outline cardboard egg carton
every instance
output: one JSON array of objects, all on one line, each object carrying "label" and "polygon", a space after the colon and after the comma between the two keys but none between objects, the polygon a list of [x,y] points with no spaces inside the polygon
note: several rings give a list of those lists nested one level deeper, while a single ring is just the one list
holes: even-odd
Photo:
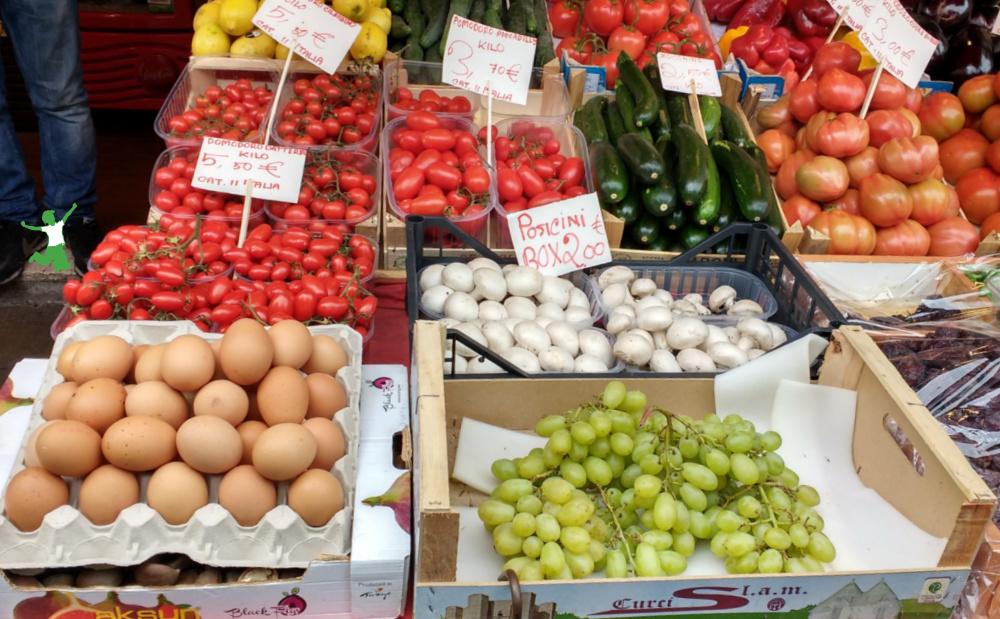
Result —
[{"label": "cardboard egg carton", "polygon": [[[343,325],[310,326],[310,333],[330,336],[343,346],[351,362],[335,375],[348,392],[348,406],[334,416],[347,437],[348,451],[332,468],[344,489],[344,508],[323,527],[309,527],[286,503],[288,482],[278,483],[278,505],[267,513],[255,527],[242,527],[217,501],[221,475],[208,475],[210,503],[198,509],[185,525],[171,525],[144,502],[150,472],[140,474],[140,502],[123,510],[114,522],[101,526],[92,524],[76,508],[82,478],[70,480],[70,502],[47,514],[38,530],[23,533],[2,516],[4,499],[0,495],[0,569],[25,569],[57,566],[70,567],[98,564],[122,566],[135,565],[159,553],[181,553],[200,563],[222,567],[304,568],[319,556],[346,557],[351,551],[352,520],[359,446],[362,341],[359,333]],[[55,342],[12,475],[24,468],[24,454],[30,434],[47,420],[40,415],[44,398],[64,378],[55,370],[60,352],[72,341],[88,340],[101,335],[118,335],[134,345],[162,343],[192,333],[211,341],[224,336],[204,333],[189,322],[135,321],[85,321],[62,333]]]}]

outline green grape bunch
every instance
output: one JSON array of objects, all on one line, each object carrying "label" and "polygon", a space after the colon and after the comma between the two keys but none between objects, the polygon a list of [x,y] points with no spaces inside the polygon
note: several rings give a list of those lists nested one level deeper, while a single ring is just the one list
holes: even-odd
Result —
[{"label": "green grape bunch", "polygon": [[722,418],[712,413],[698,420],[649,406],[644,392],[629,389],[619,380],[607,384],[599,399],[562,414],[546,416],[538,421],[534,430],[548,442],[520,458],[495,460],[490,468],[499,483],[478,509],[478,516],[492,537],[495,551],[507,560],[503,569],[513,569],[521,580],[580,579],[602,571],[606,578],[661,577],[682,574],[701,540],[723,561],[729,574],[822,572],[837,554],[824,529],[824,521],[816,509],[821,499],[815,488],[802,483],[777,453],[783,439],[774,431],[758,432],[751,422],[733,413]]}]

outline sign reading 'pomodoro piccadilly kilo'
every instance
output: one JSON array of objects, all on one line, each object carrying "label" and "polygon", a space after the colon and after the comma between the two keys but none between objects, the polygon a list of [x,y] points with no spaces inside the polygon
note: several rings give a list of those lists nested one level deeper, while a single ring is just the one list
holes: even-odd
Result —
[{"label": "sign reading 'pomodoro piccadilly kilo'", "polygon": [[595,192],[535,208],[514,212],[506,217],[517,260],[520,265],[534,267],[546,275],[556,276],[612,261],[612,256],[599,203]]}]

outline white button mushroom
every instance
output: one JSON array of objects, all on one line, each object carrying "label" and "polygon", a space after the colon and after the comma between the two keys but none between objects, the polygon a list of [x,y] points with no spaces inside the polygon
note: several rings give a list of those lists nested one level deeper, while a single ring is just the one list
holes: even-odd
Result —
[{"label": "white button mushroom", "polygon": [[546,327],[546,331],[553,345],[558,347],[566,351],[574,357],[579,353],[580,345],[579,335],[576,329],[564,322],[556,322],[551,323]]},{"label": "white button mushroom", "polygon": [[610,368],[601,360],[590,355],[582,354],[575,359],[573,371],[580,373],[603,373],[609,371]]},{"label": "white button mushroom", "polygon": [[632,299],[625,284],[612,284],[603,290],[602,295],[602,300],[605,306],[609,308],[613,308],[625,304],[631,304]]},{"label": "white button mushroom", "polygon": [[516,296],[531,297],[539,293],[542,288],[543,277],[539,271],[533,268],[524,266],[517,266],[505,275],[508,293]]},{"label": "white button mushroom", "polygon": [[554,321],[564,321],[565,317],[565,313],[561,307],[555,303],[551,302],[543,302],[537,308],[536,313],[537,317],[544,317]]},{"label": "white button mushroom", "polygon": [[708,372],[717,370],[716,365],[708,354],[696,348],[681,350],[676,356],[677,363],[684,372]]},{"label": "white button mushroom", "polygon": [[[453,330],[464,334],[470,339],[484,347],[488,347],[488,341],[477,324],[466,322],[452,328]],[[460,342],[456,346],[456,352],[460,355],[467,358],[473,357],[480,354]]]},{"label": "white button mushroom", "polygon": [[762,356],[767,353],[760,349],[752,349],[747,352],[748,360],[752,361]]},{"label": "white button mushroom", "polygon": [[734,326],[728,326],[723,328],[723,330],[727,337],[730,343],[735,344],[739,341],[741,335],[738,329]]},{"label": "white button mushroom", "polygon": [[468,363],[465,357],[457,355],[450,359],[446,359],[443,364],[444,370],[446,375],[451,375],[452,373],[459,374],[466,373]]},{"label": "white button mushroom", "polygon": [[445,265],[442,275],[442,283],[456,291],[470,293],[475,287],[472,270],[465,263],[456,262]]},{"label": "white button mushroom", "polygon": [[538,373],[541,369],[536,355],[525,349],[515,346],[501,353],[504,358],[514,365],[526,372],[531,373]]},{"label": "white button mushroom", "polygon": [[468,267],[474,271],[484,268],[494,270],[497,272],[502,272],[499,264],[489,258],[483,257],[477,257],[468,262]]},{"label": "white button mushroom", "polygon": [[567,305],[567,309],[570,307],[577,307],[588,311],[589,313],[591,307],[591,303],[584,291],[574,286],[570,290],[569,300]]},{"label": "white button mushroom", "polygon": [[487,268],[482,268],[473,272],[473,278],[476,290],[486,299],[499,302],[504,300],[507,295],[507,286],[505,278],[499,271]]},{"label": "white button mushroom", "polygon": [[752,349],[757,345],[755,341],[750,337],[745,335],[740,337],[736,344],[737,347],[744,351],[748,351]]},{"label": "white button mushroom", "polygon": [[649,365],[650,369],[655,372],[668,373],[674,373],[682,371],[674,355],[669,350],[659,349],[654,351],[650,360]]},{"label": "white button mushroom", "polygon": [[517,346],[525,349],[537,356],[537,355],[551,347],[551,341],[545,329],[533,321],[521,321],[514,329],[514,336]]},{"label": "white button mushroom", "polygon": [[723,342],[716,342],[709,347],[707,352],[718,367],[725,368],[735,368],[748,362],[748,354],[738,347],[726,341]]},{"label": "white button mushroom", "polygon": [[613,349],[614,355],[628,365],[640,367],[645,366],[650,360],[654,351],[653,345],[651,339],[646,339],[633,330],[629,332],[621,335],[615,341]]},{"label": "white button mushroom", "polygon": [[487,344],[490,349],[497,352],[502,352],[514,346],[514,338],[512,334],[502,322],[488,322],[482,325],[481,330],[487,341]]},{"label": "white button mushroom", "polygon": [[617,312],[611,314],[607,321],[606,325],[608,332],[613,335],[617,335],[630,329],[635,326],[635,320],[630,316],[622,312]]},{"label": "white button mushroom", "polygon": [[658,288],[656,282],[649,278],[638,278],[632,282],[629,289],[632,295],[637,298],[653,295]]},{"label": "white button mushroom", "polygon": [[674,301],[673,296],[669,291],[662,289],[657,289],[653,294],[654,297],[660,299],[668,308],[673,306]]},{"label": "white button mushroom", "polygon": [[654,346],[655,350],[669,350],[669,346],[666,335],[666,330],[662,331],[655,331],[651,334],[653,338]]},{"label": "white button mushroom", "polygon": [[763,314],[763,309],[760,304],[752,300],[746,299],[742,299],[734,303],[727,312],[730,316],[758,316]]},{"label": "white button mushroom", "polygon": [[778,325],[774,323],[768,322],[767,325],[770,329],[772,333],[772,344],[771,349],[776,348],[787,342],[787,336],[784,330]]},{"label": "white button mushroom", "polygon": [[522,320],[534,320],[537,315],[537,308],[531,299],[519,296],[511,296],[504,300],[503,304],[506,309],[509,316],[515,318]]},{"label": "white button mushroom", "polygon": [[427,312],[439,315],[443,313],[445,303],[448,298],[454,291],[449,287],[442,285],[437,285],[423,290],[421,297],[421,307]]},{"label": "white button mushroom", "polygon": [[698,316],[699,312],[696,305],[684,299],[674,301],[670,309],[676,314],[684,316]]},{"label": "white button mushroom", "polygon": [[621,265],[616,265],[602,271],[598,277],[598,284],[600,289],[604,290],[610,285],[617,283],[628,284],[636,278],[636,274],[629,267]]},{"label": "white button mushroom", "polygon": [[703,350],[707,352],[709,347],[713,344],[719,342],[731,343],[725,332],[719,327],[715,325],[707,324],[708,334],[705,339],[699,347]]},{"label": "white button mushroom", "polygon": [[758,345],[758,347],[764,350],[770,350],[774,344],[774,340],[772,332],[769,326],[762,320],[758,318],[744,318],[736,325],[740,333],[753,339]]},{"label": "white button mushroom", "polygon": [[551,347],[537,355],[541,370],[556,372],[572,372],[574,367],[574,359],[571,354],[559,347]]},{"label": "white button mushroom", "polygon": [[696,318],[682,317],[674,320],[668,329],[667,334],[667,341],[671,349],[676,350],[680,350],[698,347],[705,340],[708,335],[708,328],[702,321]]},{"label": "white button mushroom", "polygon": [[652,306],[640,310],[637,315],[636,324],[639,328],[648,331],[661,331],[666,329],[673,323],[673,316],[671,310],[661,306]]},{"label": "white button mushroom", "polygon": [[596,358],[602,361],[606,367],[611,367],[614,361],[613,351],[608,337],[603,333],[595,329],[583,329],[579,334],[580,352],[584,355],[588,355]]},{"label": "white button mushroom", "polygon": [[713,290],[709,298],[709,307],[713,313],[722,313],[730,309],[736,300],[737,292],[733,287],[727,285],[723,285]]},{"label": "white button mushroom", "polygon": [[574,287],[570,281],[558,277],[548,276],[543,277],[541,290],[535,295],[538,302],[543,304],[548,303],[554,304],[561,309],[565,309],[569,305],[571,292]]},{"label": "white button mushroom", "polygon": [[564,318],[565,322],[578,329],[583,329],[592,326],[594,322],[594,319],[590,311],[577,307],[570,307],[565,311]]},{"label": "white button mushroom", "polygon": [[420,274],[419,279],[419,285],[421,290],[425,291],[429,289],[442,284],[442,273],[445,267],[443,264],[433,264],[423,269]]},{"label": "white button mushroom", "polygon": [[465,322],[478,319],[478,304],[471,295],[465,292],[456,291],[447,297],[443,308],[445,316]]},{"label": "white button mushroom", "polygon": [[508,314],[506,308],[501,304],[496,301],[488,300],[484,300],[479,303],[479,319],[486,321],[499,321],[507,318]]}]

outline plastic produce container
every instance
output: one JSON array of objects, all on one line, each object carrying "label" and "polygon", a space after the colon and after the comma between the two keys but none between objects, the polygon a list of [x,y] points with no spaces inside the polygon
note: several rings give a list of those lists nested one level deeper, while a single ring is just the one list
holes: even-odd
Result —
[{"label": "plastic produce container", "polygon": [[[510,102],[493,101],[493,124],[512,118],[529,118],[536,120],[566,121],[570,119],[574,109],[563,77],[560,72],[533,67],[529,84],[529,91],[526,103],[521,105]],[[486,97],[480,96],[480,104],[475,120],[481,125],[487,124],[487,114],[488,102]]]},{"label": "plastic produce container", "polygon": [[[309,219],[289,218],[276,213],[283,213],[284,209],[291,205],[286,203],[266,202],[264,210],[277,232],[292,227],[304,227],[316,223],[337,225],[341,224],[352,227],[368,219],[377,211],[381,199],[382,177],[380,159],[367,152],[356,150],[343,150],[332,145],[309,147],[306,162],[306,169],[319,165],[330,165],[335,168],[356,167],[362,174],[373,176],[375,183],[375,190],[370,197],[370,204],[364,213],[353,217],[335,218],[324,218],[313,213]],[[308,176],[303,176],[303,186],[310,182]],[[339,182],[334,189],[339,188]]]},{"label": "plastic produce container", "polygon": [[[254,87],[263,86],[274,92],[278,84],[281,67],[278,60],[266,59],[211,57],[192,57],[178,78],[165,100],[154,121],[154,131],[170,147],[181,145],[200,145],[201,138],[171,137],[169,123],[170,118],[193,107],[196,99],[207,88],[214,85],[224,87],[240,79],[249,79]],[[266,119],[261,124],[266,125]]]},{"label": "plastic produce container", "polygon": [[418,99],[421,93],[426,90],[432,91],[443,97],[464,97],[470,102],[471,108],[468,112],[451,112],[444,110],[432,112],[443,117],[463,118],[472,122],[480,106],[481,97],[474,93],[442,83],[442,64],[429,62],[397,59],[386,64],[383,75],[383,96],[386,103],[387,121],[407,115],[412,111],[397,105],[397,89],[406,86],[412,93],[414,99]]},{"label": "plastic produce container", "polygon": [[[497,204],[496,183],[495,171],[487,166],[490,177],[489,203],[483,211],[472,215],[447,218],[461,231],[483,243],[487,239],[489,216]],[[392,182],[390,176],[390,166],[383,165],[383,185],[388,204],[393,214],[401,220],[406,220],[408,214],[400,208],[394,196]],[[398,130],[404,127],[406,118],[397,118],[386,125],[381,138],[381,149],[382,157],[387,161],[392,148],[392,136]],[[450,129],[464,129],[476,135],[476,127],[469,121],[464,119],[443,117],[441,121],[443,127]],[[446,238],[445,242],[460,244],[458,240]]]},{"label": "plastic produce container", "polygon": [[[649,265],[644,263],[637,265],[629,265],[638,278],[652,279],[660,289],[669,291],[676,300],[688,294],[697,294],[701,296],[703,305],[708,307],[709,297],[712,291],[725,284],[736,289],[736,300],[748,299],[756,302],[763,308],[763,313],[753,316],[766,320],[777,312],[778,306],[776,299],[759,278],[750,273],[729,267]],[[604,303],[596,277],[605,269],[601,268],[589,280],[593,295],[598,299],[604,314],[608,314],[610,310]],[[707,322],[715,323],[732,321],[734,317],[723,313],[701,317]]]},{"label": "plastic produce container", "polygon": [[[189,158],[189,163],[195,163],[200,149],[200,145],[181,145],[168,148],[158,156],[150,176],[148,195],[148,201],[150,206],[149,223],[153,223],[159,220],[160,216],[167,212],[180,219],[188,219],[193,220],[197,214],[185,211],[166,211],[156,206],[156,196],[166,189],[157,186],[155,179],[157,170],[166,166],[173,160],[179,157]],[[251,203],[250,228],[254,227],[265,220],[264,202],[255,198]],[[242,205],[244,197],[240,195],[209,191],[192,187],[192,191],[221,196],[225,204],[233,202]],[[217,213],[206,213],[201,213],[207,220],[218,221],[224,221],[239,226],[241,218]]]},{"label": "plastic produce container", "polygon": [[[277,129],[287,104],[296,97],[294,90],[295,81],[301,79],[311,80],[322,72],[314,66],[304,61],[293,61],[292,65],[281,92],[277,94],[277,113],[271,137],[275,143],[284,146],[306,146],[301,144],[294,144],[281,138],[278,134]],[[372,75],[374,82],[373,87],[376,97],[375,108],[375,116],[371,131],[357,142],[353,144],[333,145],[340,150],[360,150],[374,154],[379,142],[379,132],[382,126],[383,108],[381,99],[382,91],[382,73]]]},{"label": "plastic produce container", "polygon": [[[586,140],[582,132],[569,121],[550,118],[510,118],[497,123],[497,135],[510,137],[521,136],[528,132],[529,139],[533,128],[549,128],[560,143],[560,154],[567,157],[576,156],[583,159],[584,167],[584,185],[588,193],[595,191]],[[498,195],[497,205],[492,218],[494,225],[494,233],[491,238],[494,247],[504,249],[513,247],[508,225],[509,213],[500,202]]]}]

